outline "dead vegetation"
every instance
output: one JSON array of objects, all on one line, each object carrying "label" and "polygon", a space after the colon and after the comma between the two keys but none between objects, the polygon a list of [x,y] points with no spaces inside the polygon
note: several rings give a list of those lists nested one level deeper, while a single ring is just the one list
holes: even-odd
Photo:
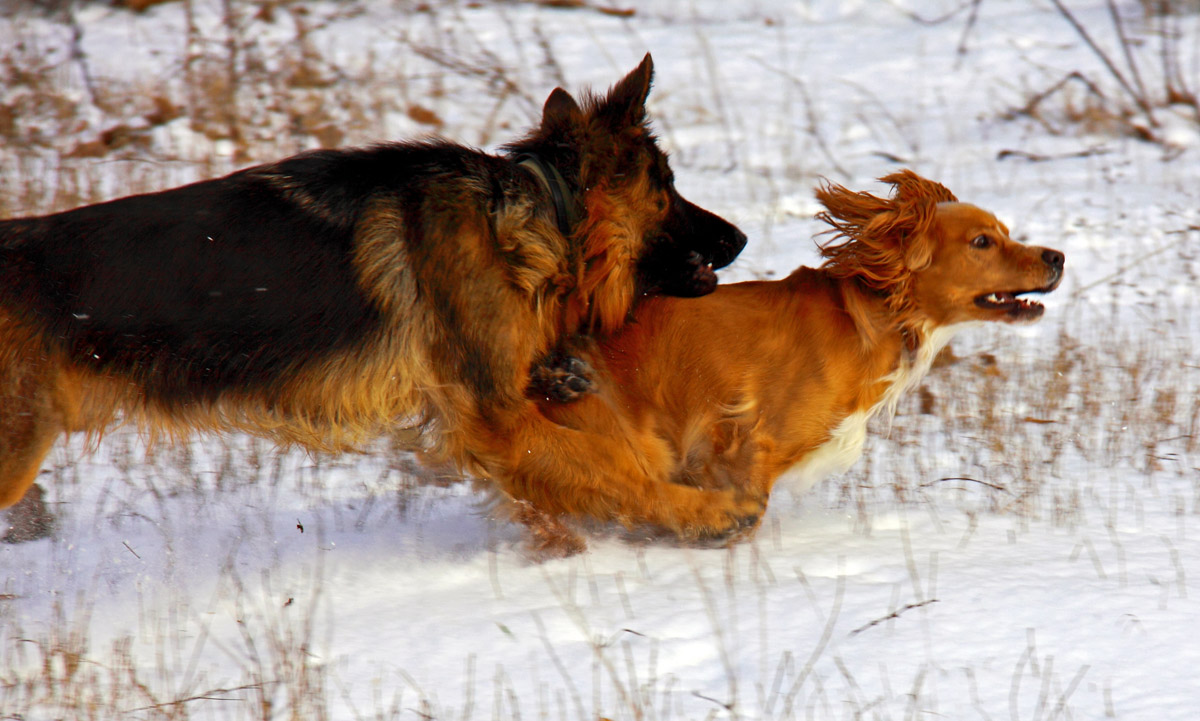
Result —
[{"label": "dead vegetation", "polygon": [[[515,120],[538,112],[540,87],[566,81],[547,42],[534,48],[519,66],[475,34],[452,3],[413,3],[410,25],[397,31],[400,45],[423,65],[396,75],[334,59],[323,51],[319,34],[333,22],[361,11],[361,3],[340,4],[335,16],[318,14],[299,1],[174,0],[186,9],[178,64],[134,87],[98,74],[70,28],[51,45],[11,24],[0,57],[0,214],[43,212],[171,185],[312,147],[368,142],[388,136],[437,131],[483,144],[508,134]],[[1196,513],[1200,491],[1190,459],[1200,448],[1200,373],[1200,352],[1187,332],[1162,345],[1141,334],[1086,336],[1079,301],[1067,303],[1047,346],[1008,353],[1014,344],[1001,331],[935,369],[923,390],[907,399],[890,427],[874,427],[862,463],[817,491],[830,506],[849,510],[866,532],[879,508],[932,506],[929,499],[954,497],[967,514],[994,513],[1073,527],[1087,514],[1116,508],[1137,483],[1150,484],[1163,472],[1193,479],[1194,496],[1174,498],[1181,513]],[[300,596],[240,579],[229,566],[222,572],[220,599],[236,607],[237,644],[221,649],[232,670],[223,678],[194,673],[189,664],[213,638],[202,619],[182,608],[176,626],[147,621],[160,651],[154,660],[137,659],[128,636],[103,649],[91,644],[87,598],[55,604],[52,622],[40,628],[22,627],[10,589],[0,590],[0,717],[76,719],[327,718],[336,683],[326,673],[318,646],[323,580],[317,573]],[[1181,21],[1195,2],[1148,2],[1136,28],[1114,8],[1111,18],[1118,43],[1106,45],[1067,6],[1055,2],[1063,21],[1088,43],[1099,64],[1055,80],[1010,115],[1032,118],[1050,133],[1115,133],[1167,144],[1163,121],[1168,113],[1199,123],[1195,81],[1188,74],[1197,38],[1181,36]],[[214,462],[200,465],[186,446],[147,457],[125,436],[109,440],[118,476],[97,509],[72,509],[116,530],[133,521],[120,491],[159,500],[192,493],[198,507],[239,485],[254,484],[267,501],[288,477],[315,503],[326,499],[322,473],[353,460],[313,459],[301,468],[258,443],[223,445]],[[394,455],[357,471],[371,477],[363,505],[345,512],[345,523],[365,528],[387,513],[417,513],[431,498],[409,457]],[[655,717],[653,696],[671,681],[619,670],[614,654],[631,655],[624,640],[604,646],[596,640],[597,667],[631,689],[625,697],[632,718]],[[429,702],[414,685],[399,684],[361,718],[428,718]],[[1139,309],[1148,322],[1167,324],[1198,310],[1156,299]],[[791,713],[795,691],[810,677],[811,661],[794,669],[774,702]],[[578,540],[532,517],[542,547],[551,551]],[[56,468],[56,482],[69,486],[87,482],[75,466]],[[1080,463],[1097,470],[1090,483],[1063,482]],[[1159,260],[1189,264],[1186,245],[1178,244]],[[134,466],[148,463],[153,474],[133,474]],[[1122,285],[1113,276],[1095,290]],[[283,40],[263,40],[268,29]]]},{"label": "dead vegetation", "polygon": [[1141,3],[1141,15],[1132,17],[1113,0],[1106,0],[1104,22],[1090,15],[1086,20],[1064,0],[1051,0],[1060,18],[1096,61],[1096,67],[1072,70],[1043,89],[1030,93],[1023,104],[1004,113],[1004,118],[1029,117],[1054,135],[1076,130],[1091,134],[1130,136],[1162,145],[1169,151],[1176,150],[1171,127],[1183,123],[1200,133],[1200,109],[1195,74],[1197,30],[1194,17],[1198,7],[1190,0],[1146,0]]}]

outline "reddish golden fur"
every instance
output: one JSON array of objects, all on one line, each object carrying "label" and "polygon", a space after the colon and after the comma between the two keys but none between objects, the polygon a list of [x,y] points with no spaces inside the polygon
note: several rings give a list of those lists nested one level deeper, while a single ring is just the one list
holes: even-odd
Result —
[{"label": "reddish golden fur", "polygon": [[[721,285],[712,295],[694,299],[653,298],[638,307],[633,322],[594,348],[590,356],[601,379],[599,392],[571,405],[543,404],[543,411],[559,422],[587,432],[623,439],[630,456],[608,461],[640,467],[657,483],[670,488],[734,488],[764,500],[781,474],[798,466],[797,481],[805,487],[829,472],[847,467],[860,453],[864,423],[873,412],[893,406],[901,392],[918,382],[957,325],[974,322],[1034,320],[1042,306],[1007,299],[1007,293],[1052,291],[1061,278],[1064,257],[1056,251],[1017,244],[991,213],[956,201],[946,188],[906,171],[882,179],[896,188],[889,199],[828,184],[817,192],[836,237],[821,249],[828,261],[819,269],[800,268],[784,280]],[[986,300],[994,292],[1002,303]]]}]

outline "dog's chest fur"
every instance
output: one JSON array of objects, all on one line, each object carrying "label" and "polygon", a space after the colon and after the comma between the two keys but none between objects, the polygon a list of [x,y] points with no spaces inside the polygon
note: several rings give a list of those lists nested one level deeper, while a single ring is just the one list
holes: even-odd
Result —
[{"label": "dog's chest fur", "polygon": [[808,453],[779,480],[795,494],[804,493],[825,477],[848,470],[862,455],[868,421],[881,410],[885,410],[889,418],[894,414],[901,396],[920,382],[928,372],[934,359],[957,332],[974,323],[965,323],[949,326],[924,328],[921,334],[924,339],[915,354],[901,358],[898,367],[879,381],[887,384],[887,388],[879,399],[868,409],[855,411],[844,417],[831,432],[828,440]]}]

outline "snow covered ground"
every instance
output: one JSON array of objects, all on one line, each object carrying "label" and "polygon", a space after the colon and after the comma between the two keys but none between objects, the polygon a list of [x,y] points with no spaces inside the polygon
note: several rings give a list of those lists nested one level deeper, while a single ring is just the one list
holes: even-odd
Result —
[{"label": "snow covered ground", "polygon": [[[1054,5],[1038,0],[963,2],[646,0],[630,15],[520,3],[230,3],[238,19],[221,18],[221,3],[193,0],[134,14],[97,3],[77,10],[78,53],[71,58],[71,24],[25,10],[0,19],[0,210],[14,215],[170,185],[325,142],[358,143],[437,132],[491,148],[532,124],[553,85],[607,87],[651,50],[657,67],[651,109],[685,196],[739,223],[752,242],[723,280],[778,276],[815,259],[812,188],[819,178],[882,191],[871,179],[908,166],[998,214],[1018,237],[1065,251],[1069,275],[1034,328],[969,330],[953,346],[959,361],[937,371],[890,423],[876,424],[862,463],[798,499],[779,491],[757,538],[729,549],[684,548],[612,534],[592,537],[586,555],[534,564],[521,551],[519,529],[487,519],[467,487],[424,483],[408,458],[388,453],[318,459],[243,437],[202,439],[149,454],[129,432],[114,432],[90,456],[79,440],[56,449],[42,481],[61,520],[55,539],[0,547],[0,718],[877,719],[1189,719],[1200,704],[1194,622],[1200,615],[1200,364],[1197,282],[1200,242],[1200,123],[1183,104],[1121,117],[1128,96]],[[1200,24],[1196,16],[1144,17],[1140,3],[1119,3],[1149,97],[1161,97],[1160,23],[1181,34],[1178,70],[1193,89],[1200,85]],[[1105,3],[1076,0],[1069,7],[1120,68],[1127,68]],[[210,78],[205,97],[232,100],[245,122],[231,138],[217,109],[197,121],[196,78]],[[1102,99],[1076,80],[1034,107],[1030,101],[1074,71],[1100,87]],[[212,60],[237,47],[238,85]],[[162,100],[191,114],[147,119]],[[1139,123],[1161,142],[1134,138]]]}]

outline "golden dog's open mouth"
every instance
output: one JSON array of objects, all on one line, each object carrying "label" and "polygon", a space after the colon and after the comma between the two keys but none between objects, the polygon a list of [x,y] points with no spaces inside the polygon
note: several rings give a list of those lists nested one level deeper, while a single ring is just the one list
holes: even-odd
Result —
[{"label": "golden dog's open mouth", "polygon": [[1040,317],[1044,311],[1044,306],[1038,302],[1019,296],[1031,293],[1043,293],[1048,291],[1042,290],[1034,290],[1032,291],[998,291],[976,297],[974,302],[978,307],[1006,315],[1011,320],[1034,320]]}]

